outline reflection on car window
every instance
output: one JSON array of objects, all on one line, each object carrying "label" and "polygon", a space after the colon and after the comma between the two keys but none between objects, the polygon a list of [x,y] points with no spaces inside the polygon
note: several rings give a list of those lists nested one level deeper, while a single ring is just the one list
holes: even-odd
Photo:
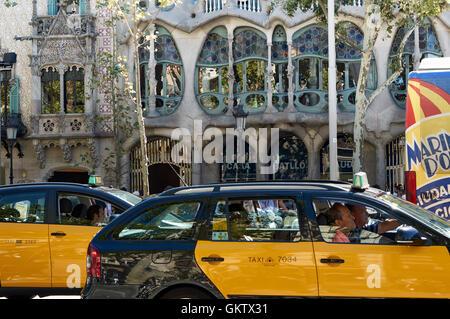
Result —
[{"label": "reflection on car window", "polygon": [[5,194],[0,197],[0,222],[25,223],[44,223],[46,196],[46,192],[24,192],[22,193],[9,193]]},{"label": "reflection on car window", "polygon": [[287,199],[266,199],[262,200],[242,199],[232,199],[228,200],[221,200],[216,203],[210,229],[210,239],[222,241],[285,241],[290,242],[301,240],[300,235],[297,208],[294,200]]},{"label": "reflection on car window", "polygon": [[447,220],[437,215],[432,212],[412,203],[386,193],[384,193],[376,198],[386,203],[393,207],[401,210],[414,217],[431,226],[438,229],[442,233],[448,237],[450,237],[450,222]]},{"label": "reflection on car window", "polygon": [[120,230],[114,237],[121,240],[186,240],[192,238],[195,223],[195,219],[199,211],[201,206],[199,202],[185,202],[181,203],[172,203],[152,208],[141,214]]}]

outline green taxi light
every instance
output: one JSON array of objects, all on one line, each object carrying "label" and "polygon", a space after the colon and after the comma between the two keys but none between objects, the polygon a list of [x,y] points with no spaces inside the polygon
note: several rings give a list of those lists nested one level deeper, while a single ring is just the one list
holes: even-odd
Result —
[{"label": "green taxi light", "polygon": [[368,182],[367,175],[365,172],[359,172],[354,175],[352,186],[355,189],[359,189],[363,190],[369,188],[369,186],[370,186]]},{"label": "green taxi light", "polygon": [[98,186],[103,184],[102,177],[100,176],[96,176],[92,175],[94,176],[89,176],[89,179],[88,184],[90,185],[94,185]]}]

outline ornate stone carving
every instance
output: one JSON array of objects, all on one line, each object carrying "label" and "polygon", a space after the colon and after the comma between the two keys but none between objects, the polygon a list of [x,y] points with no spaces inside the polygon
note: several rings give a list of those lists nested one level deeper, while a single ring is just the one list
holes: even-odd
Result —
[{"label": "ornate stone carving", "polygon": [[40,163],[40,168],[43,169],[45,168],[46,164],[46,155],[44,147],[41,144],[39,140],[33,140],[33,144],[36,155]]},{"label": "ornate stone carving", "polygon": [[72,160],[72,151],[70,146],[65,139],[61,139],[60,142],[61,149],[63,152],[63,157],[66,162],[71,162]]},{"label": "ornate stone carving", "polygon": [[99,159],[98,155],[98,151],[96,143],[96,140],[91,138],[92,139],[88,139],[87,144],[87,146],[89,150],[92,161],[92,166],[94,169],[99,166],[98,165]]}]

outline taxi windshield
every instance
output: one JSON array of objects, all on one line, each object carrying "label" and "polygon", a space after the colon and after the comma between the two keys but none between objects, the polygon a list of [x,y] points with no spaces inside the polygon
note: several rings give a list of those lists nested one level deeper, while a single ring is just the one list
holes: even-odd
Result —
[{"label": "taxi windshield", "polygon": [[401,199],[397,197],[384,192],[377,195],[376,198],[388,204],[393,208],[396,208],[421,221],[427,224],[436,229],[448,237],[450,237],[450,222],[447,220],[438,216],[432,212],[410,202]]},{"label": "taxi windshield", "polygon": [[102,188],[97,188],[99,189],[117,197],[133,205],[136,205],[142,201],[142,198],[126,191],[121,190],[113,188],[101,187]]}]

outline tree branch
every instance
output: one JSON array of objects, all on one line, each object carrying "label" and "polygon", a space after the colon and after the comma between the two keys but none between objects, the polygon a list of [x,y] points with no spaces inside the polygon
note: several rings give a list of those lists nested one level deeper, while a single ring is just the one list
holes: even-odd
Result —
[{"label": "tree branch", "polygon": [[379,93],[380,93],[388,86],[403,72],[404,68],[402,61],[402,59],[404,48],[409,37],[412,33],[414,31],[415,27],[419,25],[419,22],[416,21],[411,27],[405,34],[400,44],[399,49],[397,56],[396,61],[398,65],[398,69],[381,85],[370,95],[367,101],[368,105],[374,100]]},{"label": "tree branch", "polygon": [[[347,38],[345,34],[341,33],[339,30],[335,30],[335,34],[338,39],[339,40],[343,42],[359,52],[359,53],[363,53],[363,50],[358,46],[352,42]],[[318,4],[324,13],[325,19],[327,22],[328,24],[328,11],[325,4],[323,0],[318,0]]]}]

